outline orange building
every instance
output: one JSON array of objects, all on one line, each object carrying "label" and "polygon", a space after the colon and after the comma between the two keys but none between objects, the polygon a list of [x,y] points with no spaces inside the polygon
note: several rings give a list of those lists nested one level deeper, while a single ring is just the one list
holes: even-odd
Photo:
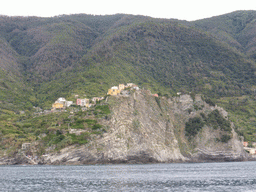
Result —
[{"label": "orange building", "polygon": [[55,102],[52,106],[52,108],[56,109],[60,109],[64,108],[64,105],[61,103]]},{"label": "orange building", "polygon": [[116,95],[120,94],[121,91],[118,89],[119,88],[115,86],[113,87],[110,89],[109,89],[107,94],[110,95]]}]

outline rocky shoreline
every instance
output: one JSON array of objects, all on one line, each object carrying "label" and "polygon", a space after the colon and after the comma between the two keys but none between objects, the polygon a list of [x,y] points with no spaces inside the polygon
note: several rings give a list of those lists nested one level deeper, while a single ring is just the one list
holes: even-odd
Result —
[{"label": "rocky shoreline", "polygon": [[[227,112],[221,108],[216,106],[210,106],[202,100],[200,95],[195,96],[193,100],[190,95],[183,95],[169,99],[163,98],[156,98],[144,91],[137,91],[129,97],[112,97],[109,99],[113,104],[111,108],[112,113],[111,118],[102,122],[108,127],[108,131],[100,137],[95,138],[88,143],[80,146],[75,145],[64,148],[56,152],[53,150],[35,158],[35,156],[27,157],[24,152],[19,152],[11,158],[0,158],[0,165],[36,164],[41,165],[77,165],[100,164],[136,164],[157,163],[216,162],[241,161],[255,160],[255,158],[246,153],[243,147],[241,140],[235,131],[233,123],[231,123],[231,132],[227,133],[220,129],[212,128],[211,126],[205,125],[198,134],[191,139],[185,136],[185,123],[191,118],[198,117],[201,113],[208,114],[217,109],[223,117],[227,119]],[[230,134],[230,139],[224,143],[220,141],[221,134]]]},{"label": "rocky shoreline", "polygon": [[78,157],[74,157],[70,156],[69,158],[64,157],[60,159],[52,161],[54,159],[48,158],[41,158],[35,161],[27,158],[23,156],[17,155],[12,158],[5,157],[0,159],[0,166],[7,165],[89,165],[106,164],[104,165],[111,164],[144,164],[167,163],[199,163],[222,162],[233,162],[252,161],[256,161],[256,157],[248,156],[232,156],[220,154],[216,155],[204,154],[199,154],[197,158],[193,158],[184,160],[180,159],[162,162],[155,159],[149,155],[144,153],[139,154],[141,155],[135,156],[130,156],[124,159],[112,159],[94,158],[90,158],[86,159],[84,156]]}]

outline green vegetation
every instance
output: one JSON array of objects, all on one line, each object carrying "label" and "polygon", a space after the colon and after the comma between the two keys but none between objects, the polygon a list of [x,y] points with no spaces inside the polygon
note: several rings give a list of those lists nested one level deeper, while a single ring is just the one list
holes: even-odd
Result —
[{"label": "green vegetation", "polygon": [[[216,98],[216,97],[240,95],[250,93],[251,85],[255,85],[255,63],[231,47],[224,45],[204,32],[200,31],[195,27],[202,29],[206,22],[191,22],[192,27],[188,27],[175,21],[169,20],[154,19],[147,17],[127,15],[99,16],[82,15],[72,15],[53,18],[36,18],[2,17],[1,24],[0,40],[7,44],[3,51],[7,58],[13,58],[8,65],[16,65],[20,67],[12,66],[10,72],[2,71],[6,76],[1,84],[4,89],[9,86],[8,82],[17,83],[23,83],[25,87],[31,87],[20,100],[27,100],[18,107],[22,110],[24,106],[29,109],[33,106],[38,106],[49,109],[51,104],[57,97],[71,98],[73,94],[93,96],[105,95],[108,88],[115,84],[133,82],[152,91],[166,95],[173,95],[180,91],[184,92],[201,93]],[[248,12],[248,19],[233,23],[237,26],[253,21],[254,13]],[[12,75],[21,78],[19,79],[6,81],[9,73],[13,74],[18,73],[12,69],[19,69],[19,75]],[[3,93],[3,101],[15,94],[9,94],[11,89]],[[17,101],[14,105],[20,103],[17,98],[10,97],[8,104]],[[17,86],[17,96],[21,97],[22,86]],[[235,30],[237,28],[230,28],[229,32]],[[208,26],[203,28],[208,31]],[[13,55],[15,50],[18,55]],[[28,93],[33,96],[28,97]]]},{"label": "green vegetation", "polygon": [[189,137],[190,138],[191,138],[197,135],[198,133],[202,128],[205,124],[203,120],[201,119],[203,118],[197,117],[193,117],[195,118],[190,118],[188,122],[186,122],[185,126],[185,130],[186,134],[185,135]]},{"label": "green vegetation", "polygon": [[71,134],[67,135],[71,137],[72,141],[71,145],[72,144],[80,144],[80,145],[88,143],[90,141],[88,141],[90,137],[90,135],[88,132],[84,133],[83,133],[79,135]]},{"label": "green vegetation", "polygon": [[214,129],[218,129],[219,128],[224,131],[231,132],[231,128],[230,121],[229,121],[222,117],[218,110],[217,109],[213,111],[209,114],[208,113],[208,118],[204,120],[206,121],[208,125],[211,125]]},{"label": "green vegetation", "polygon": [[224,135],[226,134],[222,135],[220,141],[226,143],[231,139],[231,136],[229,135]]},{"label": "green vegetation", "polygon": [[84,128],[84,124],[82,124],[86,121],[82,119],[76,119],[71,125],[72,128],[75,129],[83,129]]},{"label": "green vegetation", "polygon": [[226,43],[230,46],[242,52],[255,59],[255,53],[253,50],[255,46],[255,40],[254,38],[256,34],[255,28],[255,24],[256,12],[254,11],[237,11],[232,13],[223,15],[218,17],[214,17],[207,19],[192,22],[192,24],[201,29],[210,33],[220,40]]},{"label": "green vegetation", "polygon": [[220,98],[218,101],[218,105],[219,105],[225,108],[229,113],[229,119],[233,122],[235,123],[235,127],[236,131],[239,135],[243,136],[245,141],[254,142],[256,142],[255,132],[256,132],[256,102],[255,96],[243,96],[239,97],[228,97]]},{"label": "green vegetation", "polygon": [[[206,116],[204,113],[200,113],[201,117],[198,117],[190,118],[188,122],[186,122],[185,127],[185,135],[190,139],[196,135],[198,134],[198,133],[203,127],[205,125],[212,127],[217,130],[218,129],[222,130],[220,131],[224,131],[228,134],[232,133],[231,132],[231,127],[230,122],[221,116],[218,110],[214,110]],[[223,134],[220,140],[222,142],[226,142],[231,138],[229,135]]]},{"label": "green vegetation", "polygon": [[204,98],[204,101],[211,106],[215,106],[215,103],[211,100],[213,99],[208,98]]},{"label": "green vegetation", "polygon": [[94,113],[95,115],[102,116],[106,116],[110,114],[111,112],[108,105],[99,105],[97,106],[96,107]]},{"label": "green vegetation", "polygon": [[[20,146],[23,141],[32,142],[43,134],[47,135],[45,143],[49,142],[59,147],[68,145],[80,138],[67,133],[69,128],[87,130],[89,135],[103,132],[99,118],[109,119],[111,115],[109,106],[101,103],[91,110],[76,112],[73,117],[67,113],[59,113],[37,117],[32,114],[37,110],[33,106],[50,109],[53,102],[59,97],[64,97],[69,100],[75,101],[74,95],[90,97],[106,95],[108,88],[119,83],[126,83],[133,82],[143,88],[150,89],[152,93],[158,93],[165,96],[174,95],[178,92],[187,93],[191,92],[193,101],[198,93],[205,95],[205,102],[212,106],[219,105],[223,107],[229,112],[230,118],[235,124],[236,131],[247,140],[256,142],[255,100],[256,80],[255,25],[256,11],[239,11],[222,16],[191,22],[161,19],[139,16],[117,14],[111,16],[71,15],[49,18],[27,17],[12,17],[0,16],[0,41],[1,45],[0,72],[0,113],[1,147],[5,149]],[[215,128],[229,132],[230,128],[227,122],[220,118],[219,113],[215,112],[209,116],[189,121],[188,132],[196,136],[204,122],[210,124]],[[200,110],[202,106],[194,105],[195,110]],[[160,100],[155,98],[161,110]],[[194,110],[189,109],[189,114]],[[43,143],[42,150],[46,147]],[[90,138],[84,139],[89,142]],[[60,133],[56,134],[59,129]]]},{"label": "green vegetation", "polygon": [[[31,113],[29,114],[17,115],[10,111],[5,110],[0,116],[0,150],[10,150],[10,155],[16,152],[20,149],[22,144],[27,142],[32,143],[37,141],[39,146],[40,150],[38,150],[40,154],[43,154],[47,148],[51,147],[52,149],[59,150],[64,147],[74,144],[82,145],[91,142],[91,135],[101,135],[107,131],[101,123],[101,119],[98,115],[94,115],[94,112],[102,109],[105,113],[109,114],[110,112],[108,105],[97,106],[91,107],[89,111],[84,111],[84,112],[80,110],[72,114],[68,111],[64,112],[57,112],[44,115],[37,116]],[[70,133],[70,129],[80,131],[82,131],[78,134]]]}]

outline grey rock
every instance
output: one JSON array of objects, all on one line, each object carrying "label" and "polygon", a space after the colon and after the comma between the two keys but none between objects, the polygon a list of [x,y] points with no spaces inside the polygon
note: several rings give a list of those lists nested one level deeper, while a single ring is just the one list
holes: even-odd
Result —
[{"label": "grey rock", "polygon": [[[98,164],[127,163],[131,164],[140,163],[160,163],[183,162],[229,161],[239,161],[248,160],[248,155],[244,152],[242,144],[234,130],[234,126],[232,123],[232,137],[227,143],[217,142],[215,138],[223,134],[220,130],[215,130],[210,127],[204,126],[201,132],[190,142],[185,135],[185,123],[192,117],[199,116],[201,112],[208,113],[216,109],[220,111],[223,116],[228,116],[227,112],[223,109],[219,107],[211,107],[202,100],[200,95],[196,95],[195,101],[188,95],[183,95],[168,99],[154,97],[146,91],[142,90],[133,93],[126,97],[120,96],[112,96],[108,98],[112,113],[108,120],[102,118],[101,123],[110,128],[102,137],[98,137],[87,144],[82,146],[71,146],[61,150],[57,153],[50,153],[38,159],[38,164],[53,164],[57,165],[62,164],[72,165],[77,164]],[[197,110],[192,110],[195,103],[203,107],[203,109]],[[193,111],[191,113],[187,112],[189,108]]]}]

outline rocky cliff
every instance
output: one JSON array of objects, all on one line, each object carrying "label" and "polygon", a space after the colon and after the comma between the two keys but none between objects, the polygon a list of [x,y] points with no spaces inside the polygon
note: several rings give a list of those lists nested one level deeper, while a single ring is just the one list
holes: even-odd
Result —
[{"label": "rocky cliff", "polygon": [[[193,99],[190,95],[184,95],[167,99],[168,98],[153,97],[149,91],[140,90],[132,92],[128,95],[124,96],[111,96],[106,100],[111,107],[111,118],[101,120],[101,124],[108,128],[106,133],[101,136],[95,137],[92,141],[85,145],[79,147],[75,146],[71,146],[56,153],[49,153],[39,158],[35,163],[44,164],[90,164],[113,163],[154,163],[185,162],[225,161],[240,161],[249,159],[247,155],[244,151],[242,144],[238,136],[234,130],[234,126],[231,122],[231,127],[230,132],[223,130],[219,127],[215,128],[210,125],[204,124],[202,128],[197,134],[192,137],[186,133],[186,123],[192,118],[198,117],[203,114],[210,114],[213,110],[218,110],[220,115],[227,120],[228,116],[227,112],[221,108],[210,106],[202,100],[200,95],[196,95]],[[221,141],[222,135],[230,135],[226,141]],[[15,160],[12,160],[11,164],[15,164]],[[17,159],[16,163],[20,163]]]},{"label": "rocky cliff", "polygon": [[227,118],[227,112],[217,106],[212,107],[203,101],[200,96],[196,96],[193,101],[190,95],[183,95],[169,99],[154,97],[147,91],[137,91],[128,96],[113,96],[109,97],[108,102],[112,107],[112,114],[110,120],[104,120],[104,124],[110,129],[100,138],[95,138],[95,140],[88,144],[78,148],[73,146],[62,150],[58,153],[53,154],[49,154],[42,159],[41,163],[54,164],[84,164],[107,163],[129,163],[182,162],[219,161],[239,161],[247,159],[247,154],[244,152],[241,141],[234,130],[234,125],[231,123],[232,132],[230,133],[231,137],[227,142],[222,142],[218,140],[224,132],[218,129],[205,125],[199,133],[192,139],[185,136],[185,123],[191,118],[198,116],[203,112],[207,114],[217,109],[224,118]]}]

